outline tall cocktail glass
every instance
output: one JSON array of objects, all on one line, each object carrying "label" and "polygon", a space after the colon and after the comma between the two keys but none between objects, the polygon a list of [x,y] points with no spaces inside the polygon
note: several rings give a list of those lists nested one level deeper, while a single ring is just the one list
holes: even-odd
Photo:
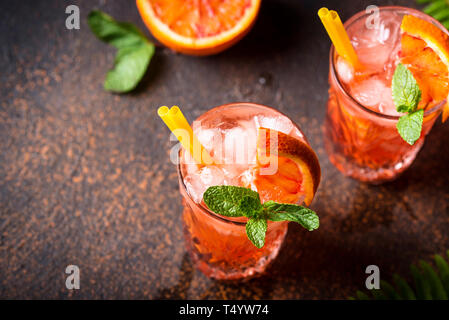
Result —
[{"label": "tall cocktail glass", "polygon": [[414,145],[410,145],[400,137],[396,125],[401,115],[396,110],[392,100],[391,81],[401,48],[401,39],[400,25],[403,16],[410,14],[431,22],[446,33],[449,32],[434,19],[419,11],[407,7],[379,7],[379,25],[375,27],[371,26],[369,21],[370,15],[364,11],[357,13],[344,24],[359,59],[366,68],[364,76],[360,76],[355,80],[353,69],[337,54],[333,45],[330,50],[329,95],[326,118],[324,126],[324,137],[325,147],[332,163],[344,174],[362,181],[378,183],[394,179],[411,165],[423,145],[425,137],[431,129],[436,119],[441,112],[446,101],[440,102],[425,110],[422,134],[420,138]]}]

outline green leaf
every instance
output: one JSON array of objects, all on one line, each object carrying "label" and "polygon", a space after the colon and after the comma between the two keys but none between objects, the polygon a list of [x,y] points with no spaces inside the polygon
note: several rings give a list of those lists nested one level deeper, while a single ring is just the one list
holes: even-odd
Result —
[{"label": "green leaf", "polygon": [[392,84],[392,92],[393,100],[395,104],[397,111],[402,113],[415,111],[418,104],[421,99],[421,91],[418,85],[411,72],[402,64],[398,64],[393,77]]},{"label": "green leaf", "polygon": [[265,238],[267,227],[267,222],[265,219],[261,218],[253,218],[249,219],[246,225],[246,232],[249,239],[257,248],[261,248],[264,246],[265,242]]},{"label": "green leaf", "polygon": [[417,299],[424,300],[431,300],[432,296],[430,287],[429,283],[427,283],[425,278],[416,266],[412,265],[410,268],[414,280],[416,291],[416,293]]},{"label": "green leaf", "polygon": [[266,210],[267,219],[273,221],[288,221],[297,222],[305,228],[310,231],[317,229],[319,226],[319,218],[316,213],[312,210],[308,208],[302,206],[291,204],[287,204],[277,203],[272,201],[268,201],[263,204],[263,206]]},{"label": "green leaf", "polygon": [[239,209],[242,213],[245,216],[250,218],[253,217],[259,217],[262,207],[262,205],[259,198],[249,196],[245,196],[242,200],[239,205]]},{"label": "green leaf", "polygon": [[[372,298],[362,292],[358,291],[356,293],[356,299],[362,300],[371,299],[381,300],[386,299],[393,300],[391,299],[412,300],[420,299],[433,300],[448,300],[449,296],[449,266],[445,259],[439,255],[435,255],[435,261],[437,269],[432,267],[429,263],[420,260],[420,268],[413,265],[411,267],[411,272],[415,285],[415,290],[401,277],[396,274],[393,275],[393,278],[395,287],[387,282],[382,280],[381,281],[381,290],[369,290],[372,294]],[[449,259],[449,250],[447,253]],[[350,299],[354,299],[352,296]]]},{"label": "green leaf", "polygon": [[434,17],[435,19],[440,21],[447,30],[449,27],[449,1],[445,0],[417,0],[416,2],[419,4],[429,4],[422,10],[426,13]]},{"label": "green leaf", "polygon": [[449,18],[449,8],[447,7],[437,12],[432,16],[436,19],[440,21],[442,21],[448,18]]},{"label": "green leaf", "polygon": [[397,288],[398,288],[400,296],[403,298],[401,299],[410,300],[416,300],[416,297],[412,289],[403,278],[398,275],[394,274],[396,275],[393,275],[393,279]]},{"label": "green leaf", "polygon": [[[445,8],[447,5],[447,4],[445,0],[438,0],[436,1],[432,1],[432,3],[425,8],[424,9],[423,11],[428,14],[431,15],[435,14],[436,13],[440,10]],[[431,1],[426,1],[429,2]],[[423,3],[425,2],[420,2]]]},{"label": "green leaf", "polygon": [[132,24],[124,22],[117,22],[109,15],[97,10],[89,12],[88,19],[88,24],[94,34],[102,41],[114,46],[118,49],[140,45],[143,40],[148,42],[143,34]]},{"label": "green leaf", "polygon": [[212,186],[205,191],[203,195],[203,199],[208,208],[214,212],[221,215],[231,217],[237,217],[246,216],[247,212],[242,210],[240,204],[245,197],[249,197],[257,199],[260,204],[260,199],[258,193],[250,189],[242,187],[232,186]]},{"label": "green leaf", "polygon": [[358,290],[356,293],[357,299],[362,300],[370,300],[369,296],[367,295],[363,292]]},{"label": "green leaf", "polygon": [[424,261],[420,261],[420,265],[424,272],[424,275],[430,287],[432,296],[434,300],[447,300],[448,298],[446,294],[445,290],[441,281],[436,273],[430,265]]},{"label": "green leaf", "polygon": [[421,135],[424,111],[416,109],[421,99],[421,91],[410,70],[409,70],[402,64],[398,64],[393,77],[392,84],[392,95],[397,111],[409,114],[402,116],[398,121],[397,128],[400,135],[408,144],[413,145],[418,140]]},{"label": "green leaf", "polygon": [[127,92],[133,90],[138,84],[145,73],[149,64],[151,57],[154,53],[154,46],[152,45],[143,44],[137,47],[129,47],[120,49],[116,58],[114,69],[108,71],[104,85],[106,90],[117,92]]},{"label": "green leaf", "polygon": [[435,255],[435,262],[438,268],[440,275],[441,281],[447,293],[449,293],[449,267],[445,260],[439,255]]},{"label": "green leaf", "polygon": [[443,26],[447,29],[449,29],[449,20],[446,20],[442,21]]},{"label": "green leaf", "polygon": [[412,145],[420,138],[421,134],[423,119],[424,111],[425,110],[421,109],[403,116],[399,120],[397,124],[397,128],[400,135],[406,142]]},{"label": "green leaf", "polygon": [[134,89],[143,77],[154,54],[155,48],[135,26],[129,23],[116,21],[110,16],[100,11],[95,10],[89,13],[88,19],[88,23],[93,33],[101,40],[117,48],[118,50],[113,69],[108,72],[106,78],[104,85],[105,89],[110,91],[122,93],[130,91]]},{"label": "green leaf", "polygon": [[380,286],[383,292],[389,300],[401,300],[401,298],[400,296],[392,286],[387,282],[383,280],[380,281]]}]

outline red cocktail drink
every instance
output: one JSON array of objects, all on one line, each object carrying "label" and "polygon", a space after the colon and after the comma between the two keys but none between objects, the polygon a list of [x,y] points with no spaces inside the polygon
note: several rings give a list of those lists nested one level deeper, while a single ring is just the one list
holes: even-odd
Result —
[{"label": "red cocktail drink", "polygon": [[[330,51],[329,96],[324,132],[325,147],[332,163],[344,174],[362,181],[377,183],[393,179],[410,166],[423,144],[425,138],[446,103],[446,99],[429,101],[421,108],[425,109],[421,138],[412,145],[404,141],[399,134],[396,126],[399,119],[403,114],[397,112],[392,97],[392,79],[396,66],[401,62],[407,65],[416,76],[420,72],[414,63],[406,64],[410,59],[404,56],[404,42],[409,38],[404,38],[401,23],[404,15],[412,15],[432,23],[447,34],[447,30],[432,18],[414,9],[398,7],[380,7],[378,25],[370,24],[371,15],[364,12],[357,13],[345,23],[345,27],[359,60],[364,67],[360,70],[356,70],[337,54],[333,46]],[[423,48],[423,55],[430,48]],[[412,41],[420,41],[411,37]]]}]

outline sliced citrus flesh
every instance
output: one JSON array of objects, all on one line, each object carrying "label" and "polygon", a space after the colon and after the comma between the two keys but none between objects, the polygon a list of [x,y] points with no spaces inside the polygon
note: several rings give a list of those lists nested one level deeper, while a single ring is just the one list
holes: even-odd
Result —
[{"label": "sliced citrus flesh", "polygon": [[[419,106],[421,108],[433,106],[445,100],[449,101],[448,97],[449,93],[449,36],[435,25],[429,22],[412,15],[404,15],[401,25],[402,32],[400,60],[413,74],[422,92],[422,99]],[[447,102],[443,110],[443,121],[445,121],[449,115],[449,105]]]},{"label": "sliced citrus flesh", "polygon": [[153,35],[162,43],[173,50],[186,54],[197,55],[208,55],[220,52],[230,47],[242,38],[248,32],[255,21],[260,7],[260,0],[136,0],[137,7],[144,22]]},{"label": "sliced citrus flesh", "polygon": [[306,142],[275,130],[264,128],[259,128],[257,147],[257,167],[255,171],[253,182],[263,202],[264,201],[271,200],[284,203],[298,203],[302,198],[306,205],[310,205],[314,197],[320,181],[321,173],[319,162],[315,153]]}]

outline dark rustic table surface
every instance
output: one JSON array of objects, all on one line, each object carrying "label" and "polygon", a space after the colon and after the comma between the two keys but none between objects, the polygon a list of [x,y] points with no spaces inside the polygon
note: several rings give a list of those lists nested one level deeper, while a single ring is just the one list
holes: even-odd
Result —
[{"label": "dark rustic table surface", "polygon": [[[449,249],[449,146],[446,140],[449,135],[449,125],[436,124],[412,167],[395,182],[372,186],[344,177],[331,165],[324,150],[321,132],[327,98],[328,55],[330,42],[315,12],[323,5],[336,9],[344,20],[372,3],[368,1],[264,0],[257,22],[249,35],[234,47],[219,55],[203,58],[180,55],[159,46],[143,81],[134,92],[120,96],[103,91],[104,75],[113,63],[114,49],[97,40],[87,27],[86,16],[91,9],[99,8],[121,21],[133,21],[150,37],[139,16],[134,1],[88,0],[69,2],[80,6],[81,30],[66,30],[65,25],[67,1],[1,1],[0,9],[0,298],[189,299],[343,299],[364,287],[366,265],[379,265],[382,279],[388,279],[396,272],[408,275],[409,265]],[[193,268],[185,249],[182,236],[181,205],[175,168],[168,160],[170,146],[169,132],[155,112],[159,105],[180,105],[190,121],[211,107],[235,101],[251,101],[278,108],[300,125],[318,154],[322,167],[323,179],[312,207],[321,217],[321,228],[311,233],[291,224],[285,244],[265,275],[245,282],[220,282],[209,279]],[[65,267],[71,263],[80,267],[81,290],[67,290],[65,286]],[[376,1],[376,4],[399,4],[414,7],[414,1]]]}]

